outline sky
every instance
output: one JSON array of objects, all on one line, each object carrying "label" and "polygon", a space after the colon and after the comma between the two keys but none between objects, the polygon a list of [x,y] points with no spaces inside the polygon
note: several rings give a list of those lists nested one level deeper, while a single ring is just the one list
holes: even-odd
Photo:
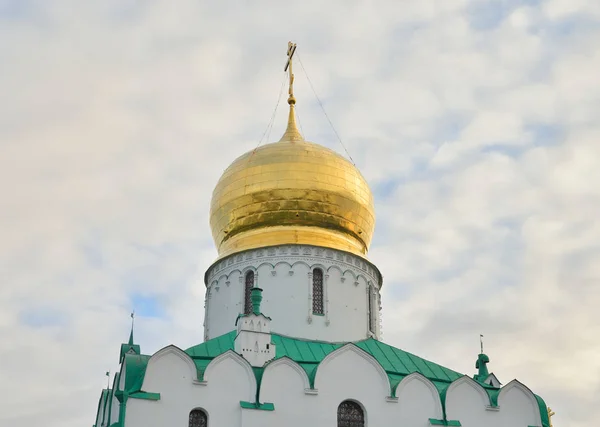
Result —
[{"label": "sky", "polygon": [[[256,147],[267,128],[281,92],[288,39],[298,44],[295,66],[297,111],[305,138],[345,153],[327,117],[374,192],[377,223],[369,258],[383,272],[383,341],[472,376],[482,333],[492,372],[505,384],[517,377],[555,409],[554,426],[582,427],[595,424],[600,395],[600,323],[597,316],[600,294],[600,4],[597,0],[476,0],[286,1],[108,0],[96,3],[71,0],[0,0],[0,382],[0,425],[70,427],[92,424],[106,371],[116,372],[120,343],[128,338],[131,309],[136,311],[135,338],[147,355],[171,343],[184,349],[203,340],[204,272],[217,257],[207,220],[211,193],[222,172],[237,156]],[[286,124],[285,88],[267,140],[277,141]],[[308,78],[328,115],[323,113]]]}]

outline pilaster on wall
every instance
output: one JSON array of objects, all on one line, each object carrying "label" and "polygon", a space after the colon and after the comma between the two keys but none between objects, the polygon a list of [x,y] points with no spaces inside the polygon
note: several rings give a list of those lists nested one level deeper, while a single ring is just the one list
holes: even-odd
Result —
[{"label": "pilaster on wall", "polygon": [[312,323],[313,307],[313,269],[311,268],[308,273],[308,310],[307,323],[310,324]]},{"label": "pilaster on wall", "polygon": [[324,274],[323,283],[323,296],[324,304],[325,326],[329,326],[331,322],[330,320],[329,313],[329,309],[328,288],[328,282],[329,274]]}]

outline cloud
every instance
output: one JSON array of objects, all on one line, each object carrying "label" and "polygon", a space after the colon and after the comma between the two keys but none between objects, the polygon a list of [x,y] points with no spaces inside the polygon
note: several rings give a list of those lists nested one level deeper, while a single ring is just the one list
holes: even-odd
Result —
[{"label": "cloud", "polygon": [[[42,422],[64,426],[91,423],[106,369],[116,369],[118,347],[129,334],[129,311],[137,308],[136,339],[148,354],[171,342],[183,348],[201,342],[204,299],[203,273],[216,257],[207,223],[211,191],[225,167],[237,156],[255,147],[269,122],[282,82],[285,45],[290,38],[299,43],[299,58],[346,147],[375,191],[378,222],[370,257],[384,273],[383,304],[385,341],[466,373],[473,373],[480,332],[484,334],[492,369],[504,383],[516,376],[556,409],[555,424],[577,427],[593,423],[592,398],[600,391],[599,330],[593,315],[599,302],[600,258],[598,140],[600,13],[594,3],[562,0],[507,2],[497,7],[481,1],[433,1],[381,2],[376,9],[365,2],[305,2],[288,5],[255,1],[251,7],[223,3],[110,1],[93,4],[60,0],[53,2],[0,2],[0,55],[4,58],[0,78],[0,220],[0,317],[2,376],[0,391],[12,413],[0,415],[0,422],[26,426]],[[297,62],[296,71],[298,110],[306,137],[344,153]],[[270,140],[282,133],[285,113],[281,103]]]}]

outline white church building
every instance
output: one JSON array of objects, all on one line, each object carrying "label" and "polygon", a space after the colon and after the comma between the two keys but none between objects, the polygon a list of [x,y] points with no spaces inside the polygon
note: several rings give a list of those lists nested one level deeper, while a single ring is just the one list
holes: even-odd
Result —
[{"label": "white church building", "polygon": [[239,157],[225,170],[214,191],[210,209],[210,223],[219,258],[206,270],[204,342],[185,350],[171,345],[151,355],[143,355],[131,332],[129,342],[121,345],[119,372],[115,374],[112,387],[101,392],[94,427],[386,427],[462,426],[467,427],[552,427],[545,401],[516,379],[502,386],[486,367],[490,359],[484,354],[478,356],[475,375],[468,376],[419,357],[381,341],[380,292],[383,282],[380,271],[366,256],[375,226],[373,196],[360,171],[350,162],[330,149],[304,140],[296,125],[291,62],[296,45],[290,45],[286,69],[290,75],[288,126],[280,141],[260,147]]}]

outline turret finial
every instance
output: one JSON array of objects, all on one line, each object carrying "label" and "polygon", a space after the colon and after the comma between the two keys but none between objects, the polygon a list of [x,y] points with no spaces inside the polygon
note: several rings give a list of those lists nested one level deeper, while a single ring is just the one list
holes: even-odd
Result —
[{"label": "turret finial", "polygon": [[289,73],[288,103],[290,107],[287,128],[280,141],[287,141],[292,142],[299,141],[303,141],[304,139],[297,128],[295,114],[295,106],[296,100],[294,96],[293,89],[294,77],[292,59],[296,49],[296,44],[289,41],[287,53],[288,58],[285,65],[284,70]]},{"label": "turret finial", "polygon": [[134,343],[134,334],[133,336],[134,328],[134,321],[135,313],[133,310],[130,314],[131,320],[131,329],[129,339],[127,343],[121,344],[119,363],[122,363],[124,358],[126,354],[134,354],[138,355],[141,354],[140,350],[140,346]]},{"label": "turret finial", "polygon": [[130,315],[131,317],[131,329],[128,345],[132,346],[134,344],[133,333],[134,327],[134,323],[135,311],[132,311]]},{"label": "turret finial", "polygon": [[288,59],[284,68],[284,72],[289,70],[289,87],[288,94],[289,92],[288,103],[290,105],[295,105],[295,99],[293,94],[293,90],[294,76],[292,69],[292,59],[296,49],[296,44],[290,41],[288,44],[288,48],[287,53]]},{"label": "turret finial", "polygon": [[251,294],[252,310],[253,314],[258,315],[262,314],[260,306],[262,301],[262,289],[257,287],[255,287],[251,289]]}]

